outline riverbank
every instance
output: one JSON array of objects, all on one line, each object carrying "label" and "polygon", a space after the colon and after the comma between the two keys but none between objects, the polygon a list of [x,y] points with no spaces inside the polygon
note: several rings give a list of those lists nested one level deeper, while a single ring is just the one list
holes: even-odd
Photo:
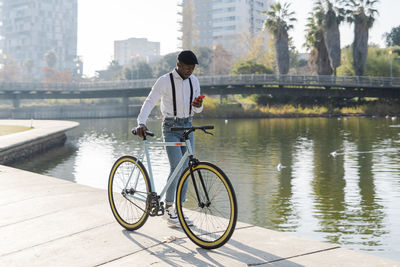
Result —
[{"label": "riverbank", "polygon": [[214,98],[207,98],[204,104],[204,111],[198,116],[206,118],[288,118],[311,117],[329,117],[352,116],[370,116],[387,117],[400,116],[400,104],[396,102],[368,102],[361,104],[355,104],[346,106],[342,106],[315,104],[276,104],[258,105],[250,98],[238,98],[234,97],[229,100],[226,99],[220,103],[221,101]]},{"label": "riverbank", "polygon": [[69,121],[58,121],[36,120],[0,120],[0,125],[4,125],[29,128],[29,130],[11,134],[0,136],[0,164],[8,164],[13,162],[30,156],[53,147],[63,145],[66,139],[65,132],[78,126],[80,123]]},{"label": "riverbank", "polygon": [[[352,116],[378,116],[382,117],[389,116],[400,116],[400,104],[396,101],[378,102],[380,101],[366,101],[362,103],[350,102],[345,105],[344,103],[328,104],[317,103],[313,104],[308,103],[306,104],[293,103],[283,104],[275,103],[265,104],[258,104],[254,96],[246,97],[237,96],[235,95],[221,99],[215,96],[207,96],[204,102],[204,108],[202,113],[196,115],[197,117],[206,118],[288,118],[311,117],[329,117]],[[46,102],[43,106],[36,102],[35,105],[21,106],[17,108],[9,107],[0,107],[0,118],[7,119],[65,119],[107,118],[130,117],[137,117],[140,111],[143,99],[131,98],[124,101],[108,101],[104,102],[99,100],[90,102],[65,101],[59,102]],[[151,114],[154,116],[160,116],[159,106],[156,106]]]}]

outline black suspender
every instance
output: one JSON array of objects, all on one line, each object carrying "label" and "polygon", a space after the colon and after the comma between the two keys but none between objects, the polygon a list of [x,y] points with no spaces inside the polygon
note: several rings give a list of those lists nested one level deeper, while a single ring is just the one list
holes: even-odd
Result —
[{"label": "black suspender", "polygon": [[190,92],[189,107],[189,117],[191,116],[192,108],[192,104],[191,106],[193,99],[192,101],[193,97],[193,88],[192,83],[190,78],[189,77],[190,89],[191,91]]},{"label": "black suspender", "polygon": [[[175,119],[177,116],[176,100],[175,85],[173,75],[171,72],[170,75],[169,73],[172,89],[173,106],[174,114]],[[189,77],[190,91],[189,108],[189,117],[191,114],[192,110],[192,106],[191,104],[193,100],[193,86],[190,78]]]},{"label": "black suspender", "polygon": [[175,86],[173,75],[174,74],[170,73],[170,78],[172,89],[173,104],[174,114],[175,119],[177,115],[176,101]]}]

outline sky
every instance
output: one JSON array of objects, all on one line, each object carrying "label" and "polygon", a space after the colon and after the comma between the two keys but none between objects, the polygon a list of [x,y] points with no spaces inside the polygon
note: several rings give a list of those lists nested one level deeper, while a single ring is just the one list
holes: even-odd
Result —
[{"label": "sky", "polygon": [[[95,75],[96,70],[105,69],[113,58],[115,40],[124,40],[130,38],[146,38],[150,41],[161,43],[161,54],[164,55],[168,53],[177,51],[179,46],[178,17],[177,0],[78,0],[78,55],[82,57],[84,64],[84,74],[90,77]],[[400,8],[400,0],[381,0],[377,5],[379,15],[373,27],[370,31],[370,42],[377,44],[384,48],[384,40],[382,36],[385,32],[389,32],[392,28],[400,25],[400,17],[398,17]],[[291,3],[292,10],[296,12],[297,21],[294,29],[290,33],[294,40],[295,45],[300,52],[305,52],[302,46],[305,40],[305,29],[306,19],[313,6],[313,0],[285,0]],[[353,27],[344,23],[341,27],[341,41],[342,47],[352,43],[353,39]]]}]

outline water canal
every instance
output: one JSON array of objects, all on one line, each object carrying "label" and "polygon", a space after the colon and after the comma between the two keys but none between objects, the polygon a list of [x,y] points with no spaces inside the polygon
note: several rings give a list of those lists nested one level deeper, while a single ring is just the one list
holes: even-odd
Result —
[{"label": "water canal", "polygon": [[[400,120],[363,118],[346,119],[328,118],[266,119],[239,119],[226,121],[222,119],[197,120],[196,124],[215,124],[214,137],[197,132],[195,148],[198,158],[216,163],[229,175],[236,189],[239,205],[239,220],[271,229],[290,233],[311,239],[333,243],[345,247],[400,261]],[[108,119],[77,120],[81,125],[68,133],[68,141],[63,147],[51,150],[33,159],[18,163],[16,167],[56,177],[99,188],[106,188],[109,171],[114,161],[121,155],[136,153],[140,147],[140,140],[130,134],[130,128],[136,124],[135,119]],[[168,162],[163,148],[156,147],[151,153],[155,175],[161,186],[165,183],[169,170]],[[159,121],[150,121],[149,126],[161,141],[161,131]]]}]

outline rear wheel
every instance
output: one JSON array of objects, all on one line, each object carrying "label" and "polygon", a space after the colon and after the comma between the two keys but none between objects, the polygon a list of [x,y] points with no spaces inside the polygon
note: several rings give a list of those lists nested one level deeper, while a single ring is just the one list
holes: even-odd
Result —
[{"label": "rear wheel", "polygon": [[180,222],[185,233],[192,241],[201,247],[207,249],[212,249],[217,248],[225,244],[230,238],[234,231],[237,219],[237,204],[234,190],[228,178],[223,171],[213,164],[205,162],[199,162],[193,169],[193,178],[188,167],[184,172],[178,183],[176,201],[176,208]]},{"label": "rear wheel", "polygon": [[110,173],[108,185],[108,194],[109,202],[112,212],[118,223],[128,230],[135,230],[143,226],[149,216],[148,209],[147,197],[151,191],[151,184],[146,170],[142,163],[134,157],[128,156],[123,156],[116,161],[113,166]]}]

